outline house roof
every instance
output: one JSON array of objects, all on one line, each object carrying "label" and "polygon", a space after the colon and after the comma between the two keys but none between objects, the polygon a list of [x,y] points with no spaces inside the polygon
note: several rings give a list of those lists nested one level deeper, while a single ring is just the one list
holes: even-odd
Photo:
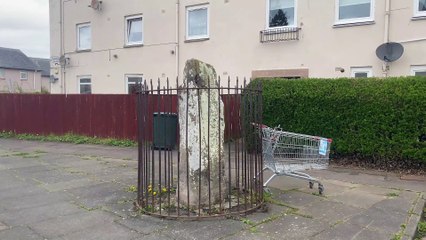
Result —
[{"label": "house roof", "polygon": [[0,47],[0,68],[14,69],[21,70],[29,70],[34,71],[38,70],[38,67],[21,51],[17,49],[4,48]]},{"label": "house roof", "polygon": [[40,69],[42,77],[49,77],[50,75],[50,59],[36,58],[30,58],[33,62],[38,68],[39,71]]}]

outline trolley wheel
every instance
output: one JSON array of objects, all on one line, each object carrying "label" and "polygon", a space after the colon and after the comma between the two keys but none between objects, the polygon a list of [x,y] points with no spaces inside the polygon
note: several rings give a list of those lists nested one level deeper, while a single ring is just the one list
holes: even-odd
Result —
[{"label": "trolley wheel", "polygon": [[263,189],[265,193],[270,194],[272,194],[271,190],[267,187],[263,187],[265,188]]},{"label": "trolley wheel", "polygon": [[311,181],[309,181],[309,188],[312,189],[313,189],[314,183]]},{"label": "trolley wheel", "polygon": [[319,184],[318,189],[320,195],[323,195],[324,190],[324,186],[321,184]]}]

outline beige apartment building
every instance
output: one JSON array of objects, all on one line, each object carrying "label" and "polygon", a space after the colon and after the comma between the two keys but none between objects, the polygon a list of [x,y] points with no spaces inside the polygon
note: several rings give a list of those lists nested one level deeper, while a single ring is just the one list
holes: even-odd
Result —
[{"label": "beige apartment building", "polygon": [[[181,77],[186,59],[196,58],[212,64],[222,78],[246,77],[251,78],[272,76],[293,78],[346,77],[382,77],[426,74],[426,0],[210,0],[101,0],[50,0],[51,44],[51,73],[56,80],[52,85],[52,93],[128,93],[135,82],[141,79],[161,79]],[[404,53],[397,61],[386,63],[376,56],[376,48],[385,42],[398,42],[404,47]]]}]

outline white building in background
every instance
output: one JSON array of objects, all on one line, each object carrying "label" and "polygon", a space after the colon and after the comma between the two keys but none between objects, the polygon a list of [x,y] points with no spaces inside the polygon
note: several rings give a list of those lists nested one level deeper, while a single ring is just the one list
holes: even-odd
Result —
[{"label": "white building in background", "polygon": [[[130,86],[140,79],[159,79],[181,77],[186,59],[196,58],[213,65],[221,77],[300,77],[376,77],[426,74],[426,0],[217,0],[213,1],[189,0],[163,0],[159,1],[137,0],[104,0],[100,2],[89,0],[50,0],[51,46],[52,61],[51,73],[57,80],[52,85],[52,93],[127,93]],[[387,42],[399,42],[405,49],[401,58],[385,67],[382,61],[376,57],[376,47]]]}]

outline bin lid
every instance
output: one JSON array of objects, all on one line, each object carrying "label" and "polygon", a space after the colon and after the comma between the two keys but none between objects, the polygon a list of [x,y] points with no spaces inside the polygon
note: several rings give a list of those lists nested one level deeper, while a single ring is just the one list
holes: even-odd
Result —
[{"label": "bin lid", "polygon": [[177,116],[177,113],[169,112],[154,112],[153,114],[154,116],[161,115]]}]

